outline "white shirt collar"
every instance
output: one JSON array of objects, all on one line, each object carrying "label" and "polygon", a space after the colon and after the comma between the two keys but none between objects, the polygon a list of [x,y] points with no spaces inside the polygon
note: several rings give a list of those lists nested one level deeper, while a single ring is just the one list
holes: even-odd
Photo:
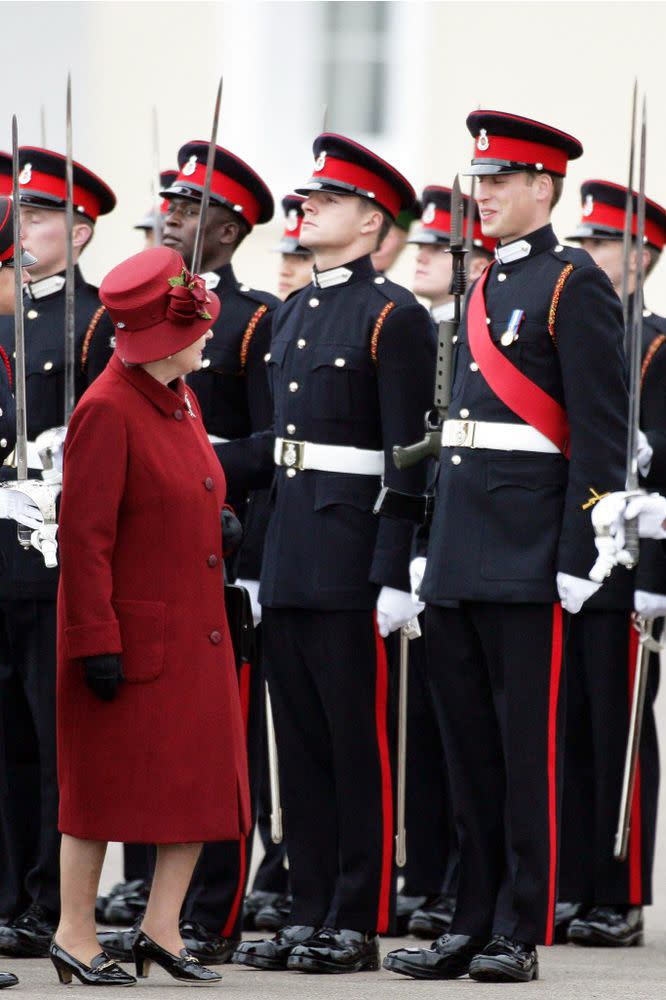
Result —
[{"label": "white shirt collar", "polygon": [[215,272],[205,272],[200,275],[200,277],[204,278],[206,289],[211,290],[215,289],[218,285],[220,281],[220,275]]},{"label": "white shirt collar", "polygon": [[526,239],[520,239],[505,245],[497,245],[495,249],[495,256],[497,261],[502,264],[511,263],[529,256],[533,246]]},{"label": "white shirt collar", "polygon": [[312,280],[315,287],[323,289],[346,283],[352,275],[353,271],[343,266],[321,271],[313,269],[312,276]]},{"label": "white shirt collar", "polygon": [[454,317],[455,309],[455,301],[446,302],[432,308],[431,313],[433,320],[437,323],[443,321],[452,319]]},{"label": "white shirt collar", "polygon": [[63,275],[56,274],[37,281],[31,282],[26,286],[28,294],[34,301],[56,293],[62,290],[65,286],[66,280]]}]

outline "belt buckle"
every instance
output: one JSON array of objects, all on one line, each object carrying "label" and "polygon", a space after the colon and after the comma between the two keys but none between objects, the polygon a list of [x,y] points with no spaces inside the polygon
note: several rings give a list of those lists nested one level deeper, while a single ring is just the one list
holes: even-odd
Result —
[{"label": "belt buckle", "polygon": [[473,448],[476,428],[476,421],[466,421],[458,421],[455,428],[454,439],[454,446],[461,447],[466,447]]},{"label": "belt buckle", "polygon": [[280,459],[280,464],[288,468],[298,469],[303,472],[304,466],[304,451],[305,441],[290,440],[282,440]]}]

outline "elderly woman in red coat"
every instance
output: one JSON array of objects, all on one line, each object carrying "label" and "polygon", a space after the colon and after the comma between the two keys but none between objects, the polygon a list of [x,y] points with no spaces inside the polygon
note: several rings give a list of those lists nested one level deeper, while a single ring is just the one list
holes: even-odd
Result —
[{"label": "elderly woman in red coat", "polygon": [[133,950],[139,977],[154,960],[180,980],[220,979],[185,952],[178,928],[180,909],[203,841],[237,839],[249,829],[249,799],[241,708],[223,594],[221,513],[225,502],[225,477],[203,427],[198,402],[181,377],[201,367],[203,349],[219,311],[219,300],[198,277],[188,274],[177,252],[163,246],[139,253],[110,271],[99,291],[116,328],[116,351],[108,366],[76,407],[66,437],[60,524],[61,571],[58,614],[58,759],[60,794],[62,913],[50,954],[62,981],[70,982],[72,973],[89,984],[131,984],[136,981],[100,951],[95,932],[94,905],[107,840],[158,844],[157,860],[150,898]]}]

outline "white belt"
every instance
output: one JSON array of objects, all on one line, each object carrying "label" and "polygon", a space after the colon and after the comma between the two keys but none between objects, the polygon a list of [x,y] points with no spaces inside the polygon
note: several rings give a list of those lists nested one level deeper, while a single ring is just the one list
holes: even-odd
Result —
[{"label": "white belt", "polygon": [[463,420],[445,420],[442,432],[442,447],[486,449],[505,451],[522,451],[560,454],[560,449],[536,428],[526,424],[520,424]]},{"label": "white belt", "polygon": [[274,460],[276,465],[294,469],[381,476],[384,471],[384,452],[346,446],[328,445],[285,439],[279,437],[275,439]]}]

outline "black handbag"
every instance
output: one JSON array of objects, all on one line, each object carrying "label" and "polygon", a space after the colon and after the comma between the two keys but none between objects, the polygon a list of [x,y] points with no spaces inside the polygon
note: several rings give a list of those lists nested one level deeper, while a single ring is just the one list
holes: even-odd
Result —
[{"label": "black handbag", "polygon": [[224,595],[226,611],[237,671],[239,672],[244,663],[253,663],[255,652],[255,643],[254,628],[251,604],[249,593],[244,587],[234,584],[224,584]]}]

